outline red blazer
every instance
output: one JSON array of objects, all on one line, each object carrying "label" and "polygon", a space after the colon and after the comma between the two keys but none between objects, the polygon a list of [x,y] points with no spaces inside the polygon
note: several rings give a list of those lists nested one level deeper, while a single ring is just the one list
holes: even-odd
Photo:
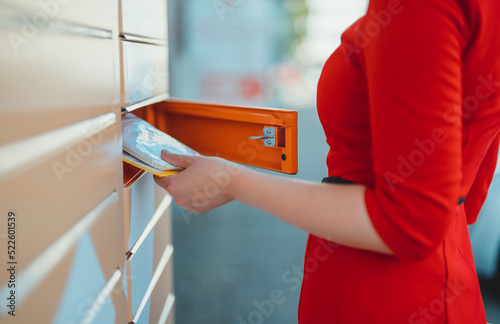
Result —
[{"label": "red blazer", "polygon": [[[367,186],[365,201],[370,218],[379,235],[396,255],[390,256],[340,246],[311,235],[307,244],[299,312],[299,324],[380,323],[484,324],[486,320],[466,226],[475,221],[492,178],[499,146],[500,114],[500,40],[499,33],[500,0],[371,0],[367,14],[342,34],[342,43],[325,64],[318,86],[317,107],[330,149],[327,159],[330,176],[337,176]],[[457,200],[465,196],[465,203],[458,205]]]}]

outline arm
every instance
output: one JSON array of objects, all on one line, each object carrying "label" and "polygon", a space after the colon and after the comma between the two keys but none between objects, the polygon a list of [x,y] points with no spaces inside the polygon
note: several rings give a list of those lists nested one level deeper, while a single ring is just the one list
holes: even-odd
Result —
[{"label": "arm", "polygon": [[[467,27],[459,1],[420,0],[403,2],[399,13],[393,15],[389,24],[364,49],[363,54],[370,110],[371,137],[374,178],[374,186],[366,190],[365,200],[367,210],[375,229],[398,258],[413,262],[425,259],[435,252],[442,244],[457,216],[457,201],[461,194],[462,170],[462,55],[467,43]],[[383,0],[370,1],[369,16],[387,9],[388,2]]]},{"label": "arm", "polygon": [[[172,194],[177,203],[189,210],[204,212],[234,199],[250,204],[313,234],[347,246],[395,255],[402,259],[417,261],[427,258],[441,245],[455,217],[462,175],[462,140],[461,127],[449,119],[451,111],[454,120],[461,120],[462,96],[462,53],[465,43],[462,9],[456,1],[406,1],[404,9],[392,15],[391,22],[370,39],[361,53],[368,91],[374,182],[374,187],[316,184],[273,177],[228,164],[219,159],[201,157],[191,158],[168,155],[163,156],[168,162],[187,169],[179,174],[156,181]],[[387,1],[375,0],[370,2],[370,12],[377,13],[387,9]],[[368,23],[374,22],[370,13],[358,31],[369,30]]]},{"label": "arm", "polygon": [[389,254],[392,254],[375,230],[366,211],[364,199],[365,187],[360,185],[343,185],[314,183],[264,174],[218,158],[200,157],[191,157],[172,154],[162,151],[162,158],[169,163],[186,169],[182,173],[163,178],[155,178],[156,182],[170,193],[178,204],[188,210],[199,213],[205,212],[233,200],[237,200],[260,209],[312,234],[346,246]]}]

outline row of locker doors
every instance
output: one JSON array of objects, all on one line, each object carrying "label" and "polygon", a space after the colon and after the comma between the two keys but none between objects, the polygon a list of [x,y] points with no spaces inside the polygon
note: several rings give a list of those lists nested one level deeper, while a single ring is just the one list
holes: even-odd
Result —
[{"label": "row of locker doors", "polygon": [[[168,93],[167,34],[166,1],[158,0],[87,1],[47,0],[1,0],[0,5],[0,99],[0,214],[0,263],[9,270],[0,272],[0,298],[7,303],[0,305],[0,323],[172,323],[175,298],[172,273],[174,249],[171,232],[171,197],[155,186],[151,176],[122,162],[120,119],[123,113],[133,112],[203,154],[221,156],[234,161],[288,173],[297,173],[297,112],[273,109],[238,107],[171,100]],[[265,136],[265,129],[273,129],[275,140],[271,143],[250,138]]]}]

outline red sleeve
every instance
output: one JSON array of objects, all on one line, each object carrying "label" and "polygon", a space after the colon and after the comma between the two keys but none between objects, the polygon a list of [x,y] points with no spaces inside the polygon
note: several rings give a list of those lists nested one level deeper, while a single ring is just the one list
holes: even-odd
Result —
[{"label": "red sleeve", "polygon": [[[368,87],[375,181],[375,186],[366,191],[365,198],[367,209],[372,222],[380,236],[399,258],[414,261],[423,259],[430,255],[444,239],[456,208],[461,180],[461,129],[445,118],[445,113],[451,109],[454,114],[460,115],[462,102],[461,69],[461,54],[464,47],[463,24],[464,19],[460,8],[455,1],[444,0],[392,1],[376,0],[371,2],[366,21],[359,31],[372,36],[364,46],[364,66]],[[390,20],[376,35],[375,25],[384,10],[391,13]]]},{"label": "red sleeve", "polygon": [[494,173],[497,162],[500,137],[500,133],[492,143],[483,160],[478,170],[473,184],[468,194],[464,203],[464,207],[466,212],[468,223],[471,224],[475,223],[486,198]]}]

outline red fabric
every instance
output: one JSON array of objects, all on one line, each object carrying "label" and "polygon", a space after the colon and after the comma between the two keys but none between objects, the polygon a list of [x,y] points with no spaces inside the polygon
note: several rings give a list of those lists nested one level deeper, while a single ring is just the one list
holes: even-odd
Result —
[{"label": "red fabric", "polygon": [[[485,315],[469,242],[467,224],[474,222],[486,195],[495,166],[500,126],[500,40],[496,26],[500,12],[500,0],[403,0],[375,0],[370,2],[368,12],[342,35],[342,44],[326,62],[318,86],[317,106],[330,149],[327,159],[330,176],[337,176],[368,186],[365,196],[366,206],[375,229],[396,255],[390,256],[339,246],[311,235],[306,249],[305,270],[299,307],[299,324],[344,323],[448,323],[459,324],[486,323]],[[458,199],[467,195],[466,203],[457,206]]]}]

